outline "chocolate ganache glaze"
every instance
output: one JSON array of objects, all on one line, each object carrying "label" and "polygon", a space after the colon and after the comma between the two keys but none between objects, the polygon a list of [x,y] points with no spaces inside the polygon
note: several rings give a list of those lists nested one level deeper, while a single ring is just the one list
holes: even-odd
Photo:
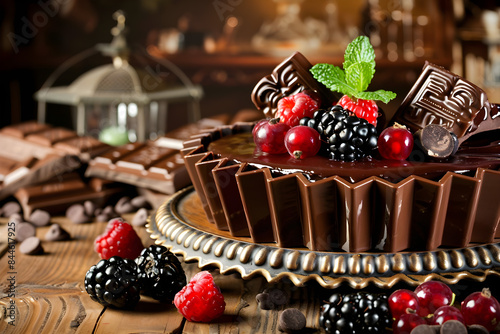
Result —
[{"label": "chocolate ganache glaze", "polygon": [[[209,144],[208,149],[218,157],[224,157],[236,163],[246,163],[257,168],[269,167],[275,174],[289,174],[301,171],[309,180],[313,181],[323,178],[337,175],[353,183],[357,182],[372,176],[376,176],[394,182],[398,182],[411,175],[416,175],[430,179],[437,180],[448,172],[454,172],[467,175],[474,174],[477,168],[499,169],[500,165],[500,139],[495,141],[486,143],[482,140],[465,142],[456,154],[446,160],[422,161],[425,157],[417,152],[412,157],[415,161],[395,161],[373,158],[368,158],[354,162],[333,161],[321,156],[310,157],[302,160],[295,159],[288,154],[273,155],[258,150],[254,144],[252,134],[248,132],[224,137]],[[500,133],[498,133],[493,137],[500,138]]]}]

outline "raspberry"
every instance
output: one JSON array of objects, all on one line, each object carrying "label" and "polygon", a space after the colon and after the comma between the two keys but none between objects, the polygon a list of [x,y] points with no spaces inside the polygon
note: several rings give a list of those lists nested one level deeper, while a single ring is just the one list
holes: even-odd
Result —
[{"label": "raspberry", "polygon": [[301,118],[306,117],[312,117],[314,113],[319,107],[319,105],[317,101],[308,95],[304,93],[299,93],[286,97],[284,97],[278,101],[278,107],[276,117],[279,117],[281,122],[283,122],[287,124],[291,127],[298,125]]},{"label": "raspberry", "polygon": [[208,322],[222,315],[225,309],[225,303],[224,298],[219,289],[215,284],[212,275],[207,271],[202,271],[195,275],[188,284],[184,287],[175,295],[174,302],[175,305],[179,311],[188,321],[199,322]]},{"label": "raspberry", "polygon": [[139,237],[131,225],[119,218],[115,218],[108,222],[105,232],[96,238],[94,242],[94,247],[96,252],[99,253],[102,259],[108,259],[114,256],[118,256],[129,259],[134,259],[140,254],[144,247]]},{"label": "raspberry", "polygon": [[349,96],[345,95],[337,103],[344,108],[352,111],[357,117],[366,119],[369,123],[375,126],[377,125],[378,107],[374,100],[368,100],[358,99],[354,102]]}]

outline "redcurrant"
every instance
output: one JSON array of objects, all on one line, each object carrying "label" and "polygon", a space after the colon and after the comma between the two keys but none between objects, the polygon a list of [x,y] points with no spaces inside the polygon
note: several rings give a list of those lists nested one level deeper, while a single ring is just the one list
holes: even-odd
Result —
[{"label": "redcurrant", "polygon": [[453,301],[453,293],[450,288],[446,284],[439,281],[428,281],[419,285],[414,291],[418,298],[420,309],[418,314],[424,317],[435,312],[439,307],[447,305],[451,305]]},{"label": "redcurrant", "polygon": [[393,324],[393,334],[411,334],[412,329],[420,325],[426,324],[426,320],[418,315],[414,313],[408,313],[400,316]]},{"label": "redcurrant", "polygon": [[471,325],[476,324],[484,326],[488,331],[492,331],[496,328],[500,321],[500,305],[496,298],[492,296],[490,291],[488,288],[484,288],[481,292],[475,292],[469,295],[461,304],[461,310],[466,324]]},{"label": "redcurrant", "polygon": [[378,149],[380,154],[384,159],[393,160],[403,160],[407,159],[412,151],[414,142],[413,137],[410,131],[403,126],[396,123],[394,126],[384,129],[380,135],[378,139]]},{"label": "redcurrant", "polygon": [[281,154],[287,152],[284,142],[285,135],[290,128],[286,123],[279,122],[279,118],[275,118],[265,122],[257,123],[258,128],[254,132],[254,141],[256,145],[261,151],[266,152],[272,154]]},{"label": "redcurrant", "polygon": [[418,297],[414,292],[406,289],[400,289],[393,292],[389,297],[388,302],[393,318],[397,319],[403,315],[410,312],[414,313],[418,313],[419,309]]},{"label": "redcurrant", "polygon": [[321,146],[321,142],[319,133],[314,129],[307,126],[299,125],[292,128],[286,133],[285,140],[285,145],[287,150],[290,155],[297,159],[302,159],[313,156],[317,154]]},{"label": "redcurrant", "polygon": [[459,309],[453,306],[447,305],[438,308],[435,312],[433,316],[430,321],[431,326],[432,325],[441,325],[445,323],[446,321],[451,320],[455,320],[459,321],[465,325],[465,321],[462,314]]}]

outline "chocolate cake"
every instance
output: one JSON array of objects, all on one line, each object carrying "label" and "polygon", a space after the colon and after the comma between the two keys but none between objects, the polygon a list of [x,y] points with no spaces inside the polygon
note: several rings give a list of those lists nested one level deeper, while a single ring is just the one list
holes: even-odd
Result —
[{"label": "chocolate cake", "polygon": [[[439,248],[462,248],[474,243],[491,243],[495,239],[500,216],[500,170],[500,120],[498,106],[489,102],[480,88],[464,79],[433,64],[425,64],[421,75],[390,122],[396,122],[405,125],[415,133],[430,125],[439,124],[457,138],[457,146],[449,157],[433,157],[417,147],[408,160],[392,161],[375,156],[352,162],[333,160],[320,156],[299,160],[287,155],[272,155],[256,150],[251,131],[254,123],[242,123],[216,128],[197,135],[184,143],[183,155],[188,172],[209,220],[219,229],[229,231],[234,237],[248,237],[253,243],[274,243],[283,248],[307,248],[314,251],[338,251],[357,252],[374,251],[391,252],[435,250]],[[264,111],[266,116],[274,116],[279,97],[303,91],[322,97],[321,101],[331,104],[337,97],[313,79],[309,71],[312,65],[298,52],[279,65],[271,75],[261,80],[254,89],[252,98],[258,108]],[[382,114],[378,124],[385,124]]]}]

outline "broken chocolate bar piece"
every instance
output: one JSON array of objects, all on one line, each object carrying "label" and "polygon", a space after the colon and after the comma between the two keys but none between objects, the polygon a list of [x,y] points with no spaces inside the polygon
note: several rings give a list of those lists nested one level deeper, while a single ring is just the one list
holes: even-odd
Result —
[{"label": "broken chocolate bar piece", "polygon": [[414,135],[415,145],[421,149],[427,156],[434,158],[446,158],[456,153],[459,145],[457,136],[442,126],[435,124],[430,124],[419,130]]},{"label": "broken chocolate bar piece", "polygon": [[500,128],[500,111],[497,105],[489,102],[485,92],[479,87],[459,76],[439,66],[426,62],[420,76],[396,112],[391,122],[396,122],[405,125],[415,132],[430,124],[437,124],[444,127],[457,136],[460,144],[474,134]]},{"label": "broken chocolate bar piece", "polygon": [[266,117],[273,117],[277,110],[278,101],[283,97],[288,96],[304,91],[311,95],[315,95],[321,100],[323,105],[331,106],[340,98],[333,92],[316,80],[309,71],[312,65],[301,53],[296,52],[276,67],[271,74],[261,79],[254,88],[251,95],[252,100],[256,107],[263,112]]},{"label": "broken chocolate bar piece", "polygon": [[110,148],[110,146],[90,137],[80,137],[73,131],[61,128],[54,128],[49,125],[32,122],[28,122],[5,127],[0,130],[0,168],[0,200],[13,194],[21,188],[33,185],[37,183],[46,181],[55,176],[77,169],[92,157]]}]

